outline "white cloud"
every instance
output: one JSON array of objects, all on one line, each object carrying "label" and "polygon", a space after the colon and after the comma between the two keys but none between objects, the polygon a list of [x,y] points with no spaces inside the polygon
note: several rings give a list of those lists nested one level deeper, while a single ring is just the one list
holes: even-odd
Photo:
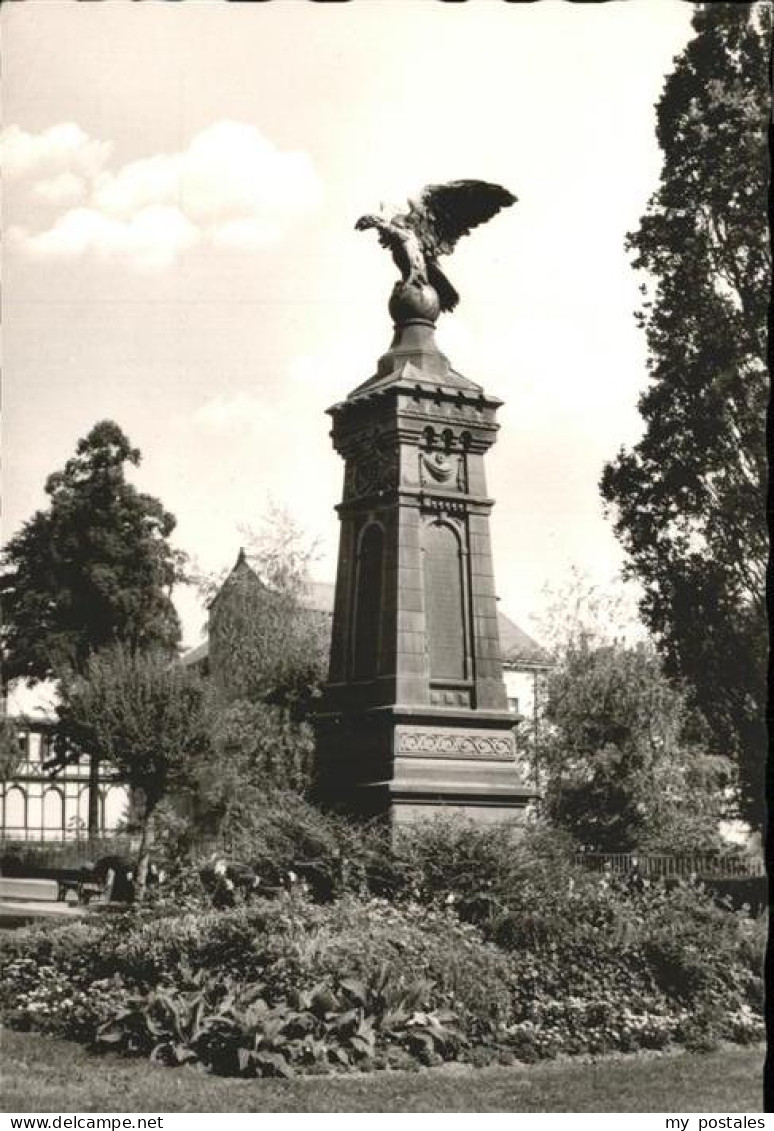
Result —
[{"label": "white cloud", "polygon": [[34,254],[43,257],[71,258],[91,252],[103,258],[127,258],[141,269],[156,270],[169,266],[181,251],[196,244],[200,237],[199,232],[179,210],[170,207],[155,206],[141,209],[127,221],[116,220],[90,208],[72,209],[59,218],[49,230],[33,235],[17,228],[9,230],[9,237],[17,243],[21,243]]},{"label": "white cloud", "polygon": [[37,134],[26,131],[15,125],[8,126],[0,134],[0,159],[5,177],[14,177],[36,174],[50,173],[63,169],[89,176],[95,176],[110,157],[112,143],[91,139],[76,123],[62,123]]},{"label": "white cloud", "polygon": [[110,144],[93,141],[76,125],[57,126],[39,135],[28,134],[13,126],[4,131],[4,152],[10,154],[10,165],[17,175],[31,174],[52,160],[70,166],[55,177],[36,182],[33,193],[62,208],[81,200],[82,206],[60,212],[48,229],[34,233],[16,226],[16,243],[39,255],[77,256],[89,253],[120,259],[144,270],[168,267],[180,252],[201,240],[229,250],[252,251],[277,242],[295,220],[314,209],[321,199],[321,184],[311,159],[303,152],[282,152],[253,125],[223,120],[198,132],[183,151],[140,158],[111,170],[103,167]]},{"label": "white cloud", "polygon": [[180,195],[180,156],[162,154],[132,162],[120,167],[116,172],[104,171],[96,178],[92,196],[94,206],[104,212],[122,219],[128,219],[138,210],[151,205],[178,203]]},{"label": "white cloud", "polygon": [[73,205],[82,201],[87,193],[87,184],[83,177],[78,176],[71,172],[62,172],[50,179],[36,183],[33,190],[35,195],[50,204],[62,206]]},{"label": "white cloud", "polygon": [[270,425],[273,414],[272,409],[268,406],[265,398],[260,398],[244,393],[239,393],[230,397],[218,396],[200,406],[193,415],[194,422],[208,432],[218,435],[230,434],[239,431],[265,429]]},{"label": "white cloud", "polygon": [[227,249],[240,250],[254,250],[277,243],[281,239],[282,231],[279,225],[266,219],[251,218],[234,220],[214,226],[210,232],[211,241],[216,245]]}]

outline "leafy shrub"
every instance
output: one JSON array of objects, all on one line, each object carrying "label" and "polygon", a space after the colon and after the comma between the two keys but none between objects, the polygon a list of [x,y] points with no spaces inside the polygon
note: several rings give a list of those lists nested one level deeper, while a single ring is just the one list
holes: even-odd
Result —
[{"label": "leafy shrub", "polygon": [[570,840],[538,823],[523,828],[507,824],[492,829],[455,816],[440,815],[425,823],[400,830],[390,851],[394,870],[400,877],[398,888],[425,902],[446,902],[450,897],[466,917],[474,921],[491,917],[515,894],[548,884],[555,886],[573,871]]},{"label": "leafy shrub", "polygon": [[[170,899],[114,919],[96,918],[9,933],[0,940],[4,965],[0,999],[9,1023],[146,1053],[168,1063],[193,1058],[217,1071],[263,1074],[463,1058],[479,1063],[516,1056],[526,1060],[571,1053],[663,1047],[671,1042],[706,1048],[718,1040],[760,1040],[765,922],[718,906],[701,886],[611,879],[576,869],[562,839],[535,824],[517,841],[458,823],[440,821],[389,840],[379,827],[359,829],[285,795],[277,809],[255,816],[255,836],[238,846],[248,862],[216,871],[221,888],[208,887],[206,871],[190,865],[180,870]],[[226,893],[235,906],[221,911],[212,906]],[[400,1024],[384,1020],[401,1000]]]},{"label": "leafy shrub", "polygon": [[280,886],[291,871],[304,879],[317,899],[328,900],[350,890],[359,890],[362,886],[362,861],[368,855],[369,829],[362,830],[344,819],[323,812],[294,794],[277,792],[269,797],[268,802],[254,811],[243,827],[232,831],[230,847],[233,858],[249,863],[261,880],[275,886]]},{"label": "leafy shrub", "polygon": [[67,870],[80,869],[96,855],[132,855],[134,846],[129,836],[104,836],[98,841],[80,840],[42,843],[5,841],[0,859],[0,876],[33,876]]},{"label": "leafy shrub", "polygon": [[761,927],[742,913],[733,913],[719,907],[699,885],[682,884],[669,891],[658,885],[646,889],[639,901],[642,906],[642,946],[659,984],[670,995],[691,1005],[703,1000],[727,999],[730,994],[742,1004],[747,996],[755,996],[762,969]]},{"label": "leafy shrub", "polygon": [[493,1029],[508,997],[507,964],[475,932],[448,915],[428,918],[422,907],[399,912],[385,903],[347,899],[323,908],[296,896],[224,912],[119,922],[108,920],[20,932],[7,944],[1,998],[9,1025],[43,1030],[166,1059],[195,1057],[218,1071],[264,1074],[282,1069],[278,1060],[240,1056],[239,1049],[252,1049],[283,1059],[284,1069],[355,1065],[375,1059],[385,1065],[410,1056],[426,1064],[460,1055],[471,1038]]},{"label": "leafy shrub", "polygon": [[[344,899],[331,906],[316,906],[300,896],[287,896],[278,901],[264,900],[226,912],[191,913],[182,916],[145,919],[131,916],[25,929],[6,936],[1,945],[5,967],[24,958],[38,967],[53,967],[80,987],[119,975],[128,988],[144,991],[182,977],[180,971],[203,970],[248,980],[270,976],[274,993],[281,995],[299,980],[350,974],[363,979],[388,960],[409,980],[434,980],[444,994],[454,996],[472,1009],[495,1009],[506,985],[507,965],[497,949],[485,943],[475,929],[460,923],[451,913],[431,913],[418,905],[397,909],[384,901]],[[7,1003],[14,1003],[14,988],[9,982],[0,992]]]},{"label": "leafy shrub", "polygon": [[96,1031],[96,1045],[150,1053],[151,1059],[171,1065],[194,1061],[225,1075],[289,1076],[299,1069],[349,1068],[354,1066],[396,1062],[395,1053],[407,1053],[428,1064],[451,1058],[467,1043],[457,1027],[455,1015],[424,1008],[433,984],[420,982],[398,989],[386,964],[367,983],[350,979],[293,991],[285,1000],[269,1004],[264,983],[233,985],[221,979],[198,979],[200,985],[192,991],[157,991],[131,999]]},{"label": "leafy shrub", "polygon": [[13,992],[13,1001],[8,1003],[7,1022],[16,1028],[46,1032],[89,1043],[97,1029],[108,1020],[127,997],[126,987],[118,974],[109,979],[95,979],[85,976],[79,977],[76,969],[57,966],[53,964],[40,965],[32,958],[17,958],[4,965],[3,977]]},{"label": "leafy shrub", "polygon": [[[187,822],[169,816],[160,862],[166,873],[166,884],[156,892],[156,903],[163,902],[170,911],[174,903],[189,908],[210,906],[217,886],[201,882],[203,875],[220,861],[241,868],[248,868],[259,881],[257,895],[285,890],[294,879],[302,880],[314,898],[325,902],[347,891],[363,891],[364,861],[374,854],[371,841],[378,838],[382,846],[387,844],[386,837],[319,810],[293,791],[266,788],[258,801],[230,820],[227,836],[193,841]],[[216,903],[234,903],[217,897]]]},{"label": "leafy shrub", "polygon": [[303,794],[311,786],[314,757],[314,735],[308,723],[296,719],[287,707],[238,699],[212,712],[212,736],[219,760],[220,772],[217,779],[214,801],[222,806],[227,833],[240,824],[256,802],[261,803],[266,792],[272,790],[288,790]]},{"label": "leafy shrub", "polygon": [[[191,871],[221,859],[249,868],[260,881],[260,891],[285,889],[291,874],[303,881],[313,898],[324,902],[348,894],[443,906],[452,902],[463,917],[475,922],[498,913],[519,889],[525,905],[542,890],[559,885],[575,873],[570,839],[540,824],[530,825],[523,835],[509,826],[483,829],[471,821],[441,815],[425,824],[402,829],[395,838],[381,822],[357,823],[321,810],[291,791],[271,790],[232,827],[228,837],[217,842],[185,843],[182,827],[169,839],[165,865],[172,881],[166,891],[189,906],[192,892]],[[198,887],[204,906],[207,902],[206,891]]]}]

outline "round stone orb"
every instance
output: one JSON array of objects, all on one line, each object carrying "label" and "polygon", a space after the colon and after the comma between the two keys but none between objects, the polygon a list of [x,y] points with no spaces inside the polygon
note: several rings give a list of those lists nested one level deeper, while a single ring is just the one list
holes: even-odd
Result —
[{"label": "round stone orb", "polygon": [[414,320],[419,320],[435,323],[440,311],[440,303],[437,293],[433,287],[428,285],[420,286],[398,282],[393,289],[389,302],[388,308],[395,324],[400,326]]}]

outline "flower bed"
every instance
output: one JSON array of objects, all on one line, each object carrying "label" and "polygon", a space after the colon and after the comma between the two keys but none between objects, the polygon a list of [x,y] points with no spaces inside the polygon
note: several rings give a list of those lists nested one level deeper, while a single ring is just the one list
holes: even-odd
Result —
[{"label": "flower bed", "polygon": [[[517,846],[460,826],[425,830],[381,855],[352,835],[345,854],[331,832],[306,825],[303,856],[296,855],[284,828],[285,869],[270,844],[262,843],[257,862],[228,868],[181,869],[169,893],[139,912],[9,932],[1,942],[0,1003],[9,1026],[39,1030],[173,1064],[196,1060],[219,1074],[271,1075],[435,1063],[450,1059],[484,1063],[682,1044],[703,1049],[720,1040],[753,1041],[761,1038],[763,922],[720,908],[697,886],[631,885],[577,871],[558,848],[540,837]],[[314,851],[314,875],[327,881],[316,886],[303,871]],[[373,895],[388,886],[391,899]]]},{"label": "flower bed", "polygon": [[414,904],[399,909],[383,901],[347,898],[323,907],[293,895],[240,908],[143,921],[135,916],[17,932],[5,941],[1,999],[8,1025],[39,1030],[172,1063],[197,1060],[216,1072],[271,1075],[459,1059],[483,1063],[515,1057],[532,1060],[560,1054],[708,1043],[718,1039],[755,1040],[762,1034],[755,976],[741,952],[721,982],[709,975],[701,984],[672,985],[639,942],[625,949],[592,938],[502,949],[485,939],[480,927],[460,922],[453,910],[434,910]]}]

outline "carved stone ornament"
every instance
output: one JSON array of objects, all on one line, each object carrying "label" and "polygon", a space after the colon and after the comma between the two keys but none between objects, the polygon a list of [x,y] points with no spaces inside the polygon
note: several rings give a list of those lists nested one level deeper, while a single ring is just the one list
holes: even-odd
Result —
[{"label": "carved stone ornament", "polygon": [[457,460],[442,452],[420,452],[420,460],[423,482],[436,482],[442,484],[448,484],[453,479],[457,466]]},{"label": "carved stone ornament", "polygon": [[440,451],[421,451],[419,455],[420,481],[422,485],[431,486],[436,486],[448,489],[465,491],[465,469],[464,456]]},{"label": "carved stone ornament", "polygon": [[452,496],[423,496],[422,503],[422,512],[434,518],[444,518],[453,522],[458,526],[464,520],[466,513],[466,502],[462,499],[457,499]]},{"label": "carved stone ornament", "polygon": [[472,734],[459,731],[399,730],[396,735],[396,754],[430,757],[498,759],[515,760],[515,744],[511,734]]},{"label": "carved stone ornament", "polygon": [[393,450],[384,450],[374,449],[369,452],[347,460],[344,490],[344,500],[350,500],[397,489],[399,474],[397,452]]}]

